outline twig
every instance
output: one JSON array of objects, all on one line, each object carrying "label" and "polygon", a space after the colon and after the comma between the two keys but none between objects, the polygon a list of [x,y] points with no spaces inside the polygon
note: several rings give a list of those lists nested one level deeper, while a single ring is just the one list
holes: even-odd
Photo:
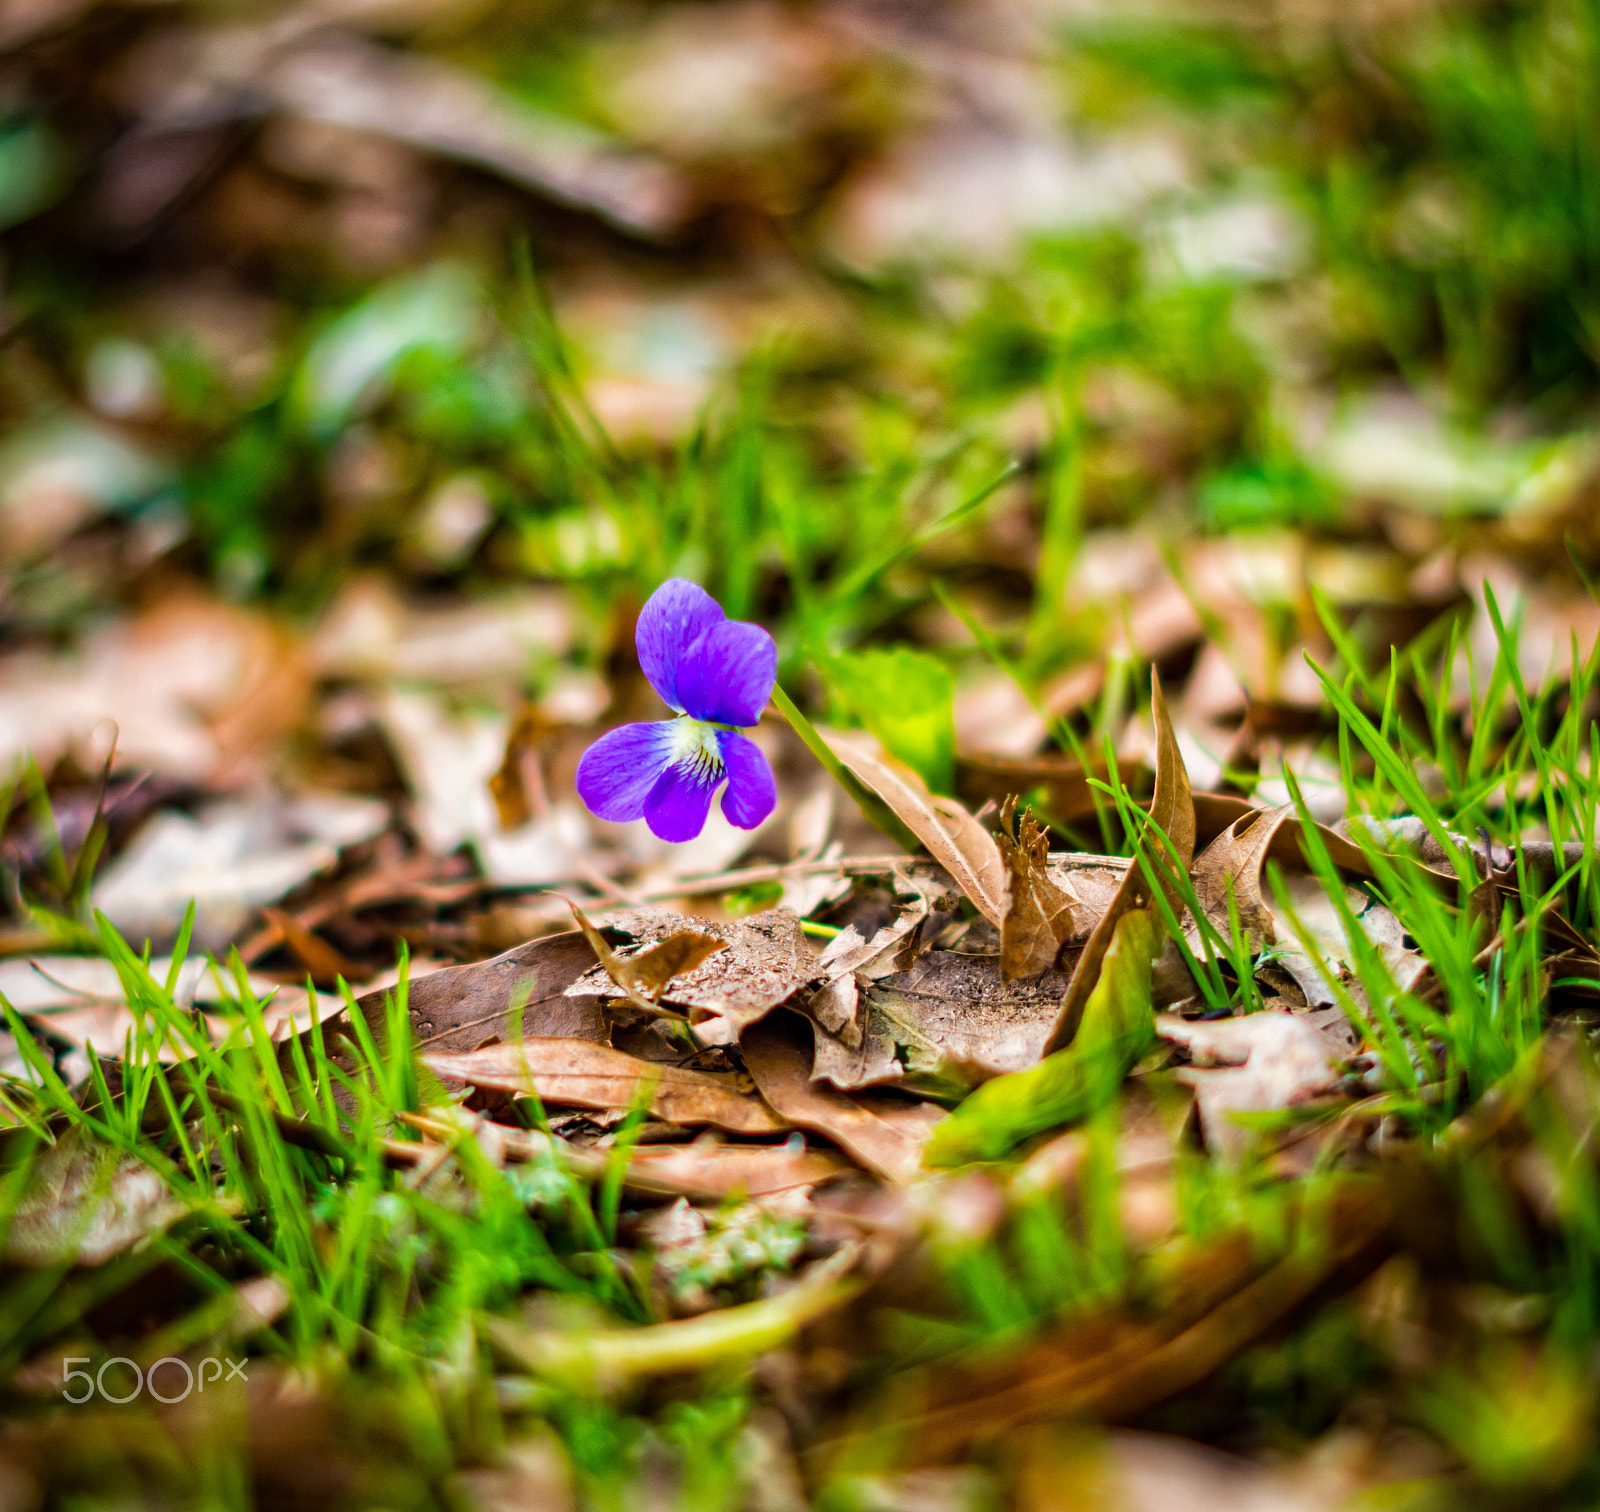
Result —
[{"label": "twig", "polygon": [[[702,896],[771,881],[782,881],[789,877],[834,872],[843,875],[868,875],[890,871],[914,858],[903,854],[812,860],[772,864],[683,879],[633,894],[640,904],[653,904],[681,897]],[[561,897],[542,886],[536,888],[505,888],[506,893],[527,892],[554,899]],[[612,901],[606,899],[584,901]]]}]

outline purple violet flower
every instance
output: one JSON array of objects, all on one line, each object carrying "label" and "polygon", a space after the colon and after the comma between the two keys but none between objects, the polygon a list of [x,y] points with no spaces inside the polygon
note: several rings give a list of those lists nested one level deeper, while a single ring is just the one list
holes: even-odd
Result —
[{"label": "purple violet flower", "polygon": [[686,579],[672,578],[655,590],[639,615],[635,639],[641,667],[653,688],[681,717],[666,721],[628,724],[608,732],[586,751],[577,769],[576,788],[589,809],[603,820],[626,821],[644,817],[655,836],[673,842],[689,841],[702,831],[716,787],[726,779],[722,811],[735,826],[752,830],[768,817],[776,805],[776,780],[761,750],[735,728],[755,726],[776,682],[776,650],[771,635],[759,625],[731,620],[705,590]]}]

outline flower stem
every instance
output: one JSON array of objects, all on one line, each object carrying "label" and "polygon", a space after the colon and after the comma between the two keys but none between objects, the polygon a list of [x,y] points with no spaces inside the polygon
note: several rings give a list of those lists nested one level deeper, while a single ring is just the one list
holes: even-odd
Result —
[{"label": "flower stem", "polygon": [[813,725],[780,687],[775,683],[770,700],[819,762],[857,806],[869,823],[908,851],[915,852],[921,844],[911,831],[886,804],[847,769]]}]

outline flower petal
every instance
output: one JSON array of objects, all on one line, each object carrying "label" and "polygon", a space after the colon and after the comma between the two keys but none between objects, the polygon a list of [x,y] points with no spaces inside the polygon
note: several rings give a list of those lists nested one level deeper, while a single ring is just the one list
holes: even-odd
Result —
[{"label": "flower petal", "polygon": [[585,804],[599,818],[618,822],[636,819],[644,814],[651,791],[668,767],[674,750],[672,721],[627,724],[609,731],[585,751],[576,772],[576,787]]},{"label": "flower petal", "polygon": [[714,791],[723,778],[724,772],[720,762],[690,760],[674,763],[661,774],[645,801],[644,814],[651,832],[663,841],[680,842],[695,839],[704,827]]},{"label": "flower petal", "polygon": [[730,822],[743,829],[754,829],[768,818],[777,803],[775,777],[763,753],[750,739],[734,731],[719,731],[718,741],[728,777],[728,785],[722,799],[722,810]]},{"label": "flower petal", "polygon": [[677,690],[688,712],[697,719],[737,726],[754,726],[770,697],[776,678],[776,647],[771,635],[760,626],[745,622],[725,620],[707,630],[686,652],[677,669]]},{"label": "flower petal", "polygon": [[636,627],[636,646],[642,671],[654,689],[674,709],[682,713],[686,707],[677,688],[679,670],[690,647],[708,631],[726,620],[724,611],[702,587],[684,578],[667,579],[654,591],[639,614]]}]

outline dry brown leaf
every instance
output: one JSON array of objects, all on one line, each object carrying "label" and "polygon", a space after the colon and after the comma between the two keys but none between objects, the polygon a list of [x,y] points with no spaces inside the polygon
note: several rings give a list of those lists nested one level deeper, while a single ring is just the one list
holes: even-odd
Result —
[{"label": "dry brown leaf", "polygon": [[915,950],[917,933],[930,911],[929,892],[912,877],[896,872],[896,885],[904,884],[917,900],[893,922],[877,930],[865,941],[852,925],[844,928],[817,957],[817,966],[824,980],[802,1005],[817,1025],[848,1051],[860,1051],[863,1041],[858,974],[870,971],[879,976],[894,968],[884,959],[894,950],[897,959],[909,947]]},{"label": "dry brown leaf", "polygon": [[573,903],[571,911],[610,980],[633,1005],[649,1013],[658,1013],[661,996],[668,982],[676,976],[692,971],[714,952],[726,948],[727,941],[692,930],[679,930],[627,959],[619,958],[583,912]]},{"label": "dry brown leaf", "polygon": [[[1287,872],[1282,878],[1287,908],[1274,896],[1268,900],[1279,944],[1272,961],[1293,979],[1312,1008],[1333,1008],[1341,1002],[1340,987],[1359,1004],[1365,1004],[1365,992],[1354,970],[1360,953],[1357,943],[1351,939],[1342,913],[1319,879],[1307,872]],[[1357,887],[1345,886],[1343,900],[1359,932],[1384,961],[1401,991],[1415,990],[1428,970],[1428,962],[1408,939],[1404,926],[1393,912]]]},{"label": "dry brown leaf", "polygon": [[1193,861],[1196,836],[1195,807],[1184,762],[1167,706],[1159,675],[1153,671],[1152,706],[1151,711],[1156,737],[1155,788],[1149,816],[1168,839],[1173,855],[1158,853],[1169,868],[1174,865],[1185,871]]},{"label": "dry brown leaf", "polygon": [[859,985],[855,976],[856,967],[876,958],[879,938],[895,928],[890,925],[876,932],[872,940],[864,940],[853,926],[847,926],[832,940],[819,957],[818,966],[830,973],[805,1002],[805,1009],[819,1029],[836,1038],[847,1048],[859,1048],[862,1041]]},{"label": "dry brown leaf", "polygon": [[813,1016],[813,1080],[828,1083],[842,1091],[853,1091],[868,1087],[895,1084],[905,1076],[905,1068],[899,1059],[898,1044],[887,1016],[869,1004],[860,1008],[854,1045],[848,1044],[842,1036],[829,1031]]},{"label": "dry brown leaf", "polygon": [[543,783],[539,772],[537,750],[540,743],[555,727],[534,704],[525,702],[515,717],[507,737],[501,764],[490,777],[488,785],[502,831],[513,831],[528,823],[547,804],[542,791],[530,792],[530,788]]},{"label": "dry brown leaf", "polygon": [[1075,918],[1070,898],[1053,882],[1048,869],[1049,831],[1041,828],[1030,812],[1023,812],[1014,836],[1011,831],[1016,802],[1012,797],[1002,809],[998,841],[1007,874],[1005,914],[1001,926],[1001,980],[1005,983],[1044,972],[1058,963],[1062,947],[1074,932]]},{"label": "dry brown leaf", "polygon": [[910,1086],[942,1093],[956,1092],[995,1075],[1025,1069],[1041,1059],[1069,976],[1055,969],[1005,983],[995,957],[935,949],[922,956],[911,969],[870,984],[865,999],[875,1024],[881,1017],[885,1029],[899,1043]]},{"label": "dry brown leaf", "polygon": [[189,1209],[168,1190],[161,1177],[144,1162],[92,1141],[73,1129],[38,1155],[27,1188],[6,1231],[4,1259],[27,1267],[96,1266],[171,1225]]},{"label": "dry brown leaf", "polygon": [[[636,944],[611,951],[617,969],[626,973],[634,962],[674,936],[690,934],[704,946],[684,942],[676,947],[691,964],[677,969],[662,999],[698,1021],[721,1015],[740,1028],[754,1022],[816,980],[820,974],[817,959],[806,942],[793,912],[782,907],[730,921],[691,918],[659,907],[608,913],[599,921],[605,929],[630,936]],[[597,967],[567,989],[575,996],[612,993],[616,977],[607,975],[611,968]],[[655,1004],[623,989],[635,1005],[660,1013]],[[658,973],[674,963],[670,953],[650,969]],[[705,951],[695,961],[694,950]]]},{"label": "dry brown leaf", "polygon": [[[729,1144],[707,1133],[687,1144],[641,1144],[631,1148],[623,1175],[624,1189],[641,1195],[686,1197],[693,1201],[719,1202],[734,1196],[756,1197],[825,1184],[857,1169],[832,1149],[792,1148],[792,1140],[776,1145]],[[444,1118],[425,1115],[404,1115],[403,1121],[437,1141],[448,1145],[470,1131],[507,1161],[544,1161],[556,1150],[563,1162],[596,1180],[609,1170],[615,1157],[611,1150],[577,1145],[542,1133],[481,1121],[469,1130]]]},{"label": "dry brown leaf", "polygon": [[774,1133],[789,1126],[732,1075],[693,1071],[637,1058],[588,1040],[548,1037],[488,1046],[465,1054],[424,1053],[421,1061],[439,1077],[479,1087],[537,1097],[559,1105],[608,1110],[630,1108],[646,1083],[650,1088],[650,1112],[657,1118],[684,1125],[708,1125],[743,1134]]},{"label": "dry brown leaf", "polygon": [[[1052,818],[1068,826],[1093,818],[1096,808],[1091,780],[1108,781],[1109,770],[1104,763],[1092,763],[1087,769],[1075,758],[1058,752],[1042,752],[1029,757],[1015,758],[973,754],[957,757],[957,779],[959,795],[969,804],[980,805],[986,801],[1001,802],[1005,797],[1043,787],[1046,808]],[[1231,794],[1196,792],[1192,795],[1195,809],[1197,846],[1207,844],[1237,819],[1256,809],[1247,798]],[[1121,775],[1130,782],[1144,770],[1141,764],[1122,764]],[[1101,806],[1111,808],[1110,800],[1101,795]]]},{"label": "dry brown leaf", "polygon": [[1229,896],[1230,884],[1241,930],[1256,950],[1275,938],[1272,916],[1261,891],[1263,865],[1281,829],[1294,818],[1293,805],[1285,805],[1270,811],[1256,811],[1239,819],[1207,846],[1194,863],[1192,878],[1197,900],[1209,921],[1224,939],[1230,939]]},{"label": "dry brown leaf", "polygon": [[1048,863],[1050,879],[1072,900],[1075,928],[1066,948],[1080,947],[1086,942],[1095,925],[1110,906],[1128,874],[1131,863],[1128,857],[1098,855],[1074,852],[1057,852],[1050,855]]},{"label": "dry brown leaf", "polygon": [[1284,1109],[1333,1090],[1340,1079],[1333,1063],[1337,1053],[1329,1040],[1303,1015],[1277,1011],[1264,1011],[1237,1018],[1192,1022],[1166,1013],[1156,1017],[1157,1034],[1189,1051],[1193,1065],[1177,1072],[1179,1080],[1194,1088],[1202,1132],[1212,1153],[1231,1159],[1241,1156],[1252,1142],[1251,1132],[1233,1118],[1233,1114]]},{"label": "dry brown leaf", "polygon": [[[1170,842],[1171,850],[1154,837],[1140,843],[1142,850],[1149,846],[1158,874],[1176,868],[1186,872],[1192,862],[1196,832],[1194,806],[1184,765],[1158,675],[1153,673],[1152,720],[1156,735],[1156,778],[1150,813],[1151,820]],[[1150,905],[1150,891],[1141,866],[1131,865],[1114,896],[1090,934],[1063,995],[1055,1025],[1044,1046],[1046,1054],[1071,1042],[1089,997],[1097,981],[1102,960],[1113,939],[1118,919],[1131,909]],[[1173,889],[1167,889],[1174,916],[1181,916],[1182,906]],[[1159,925],[1161,916],[1151,910]]]},{"label": "dry brown leaf", "polygon": [[906,1463],[954,1459],[976,1444],[1024,1424],[1074,1418],[1114,1422],[1127,1420],[1205,1379],[1337,1273],[1375,1262],[1383,1252],[1389,1214],[1378,1188],[1364,1179],[1350,1177],[1306,1228],[1306,1236],[1277,1262],[1262,1266],[1257,1245],[1247,1233],[1230,1236],[1190,1255],[1166,1290],[1165,1305],[1151,1318],[1148,1300],[1135,1309],[1095,1310],[1074,1317],[1012,1354],[997,1358],[992,1348],[903,1374],[862,1417],[859,1430],[814,1452],[816,1472],[889,1433]]},{"label": "dry brown leaf", "polygon": [[812,1082],[812,1054],[800,1020],[782,1016],[765,1020],[741,1036],[741,1047],[747,1067],[766,1101],[793,1125],[826,1135],[870,1171],[898,1182],[910,1181],[919,1172],[922,1148],[933,1122],[922,1131],[904,1120],[887,1118],[838,1091]]},{"label": "dry brown leaf", "polygon": [[341,977],[348,982],[358,982],[371,979],[371,970],[351,961],[296,917],[276,907],[264,906],[260,911],[267,923],[275,929],[318,987],[333,988]]},{"label": "dry brown leaf", "polygon": [[684,1196],[696,1201],[719,1202],[736,1196],[758,1197],[820,1185],[853,1172],[854,1166],[832,1150],[815,1148],[794,1150],[787,1143],[774,1146],[715,1144],[704,1138],[685,1145],[643,1145],[631,1151],[623,1185],[642,1192]]},{"label": "dry brown leaf", "polygon": [[[1269,860],[1293,871],[1309,867],[1303,823],[1290,803],[1270,810],[1251,810],[1218,835],[1196,860],[1191,875],[1198,900],[1207,916],[1224,938],[1229,936],[1227,886],[1232,881],[1241,927],[1255,949],[1278,938],[1272,904],[1262,886],[1264,867]],[[1373,878],[1372,866],[1358,846],[1337,830],[1319,824],[1316,831],[1334,867],[1363,879]],[[1433,872],[1442,882],[1447,873]],[[1454,872],[1447,875],[1453,889]]]},{"label": "dry brown leaf", "polygon": [[998,928],[1005,914],[1005,868],[994,839],[970,812],[955,800],[931,794],[917,774],[876,747],[875,743],[857,732],[824,731],[824,738],[846,768],[883,800],[954,879],[981,914]]},{"label": "dry brown leaf", "polygon": [[[419,1049],[447,1052],[470,1051],[490,1039],[536,1035],[603,1040],[607,1033],[599,996],[568,995],[568,987],[593,964],[593,953],[581,932],[574,930],[539,938],[488,960],[437,971],[407,985],[407,1004],[413,1038]],[[381,1045],[386,1042],[386,1002],[394,989],[369,992],[356,1001]],[[342,1016],[324,1024],[324,1033],[330,1044],[343,1026]]]}]

